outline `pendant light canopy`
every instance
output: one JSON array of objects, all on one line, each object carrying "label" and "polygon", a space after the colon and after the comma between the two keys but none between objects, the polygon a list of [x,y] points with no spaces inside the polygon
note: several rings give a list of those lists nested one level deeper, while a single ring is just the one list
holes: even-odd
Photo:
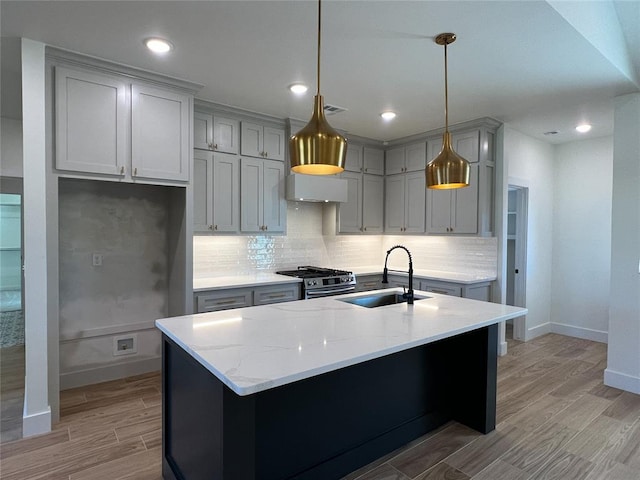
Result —
[{"label": "pendant light canopy", "polygon": [[312,117],[305,127],[290,138],[289,144],[291,171],[297,173],[316,175],[330,175],[342,172],[345,164],[347,140],[329,125],[325,118],[323,98],[320,94],[320,58],[321,36],[321,1],[318,0],[318,34],[317,57],[317,92],[314,98],[314,108]]},{"label": "pendant light canopy", "polygon": [[442,33],[437,36],[435,40],[436,44],[444,46],[445,84],[445,131],[443,137],[443,146],[438,156],[427,164],[426,171],[426,182],[427,188],[434,189],[452,189],[465,187],[469,185],[470,171],[470,167],[469,162],[455,152],[451,144],[451,136],[448,130],[448,88],[447,65],[447,45],[453,43],[456,39],[456,35],[452,33]]}]

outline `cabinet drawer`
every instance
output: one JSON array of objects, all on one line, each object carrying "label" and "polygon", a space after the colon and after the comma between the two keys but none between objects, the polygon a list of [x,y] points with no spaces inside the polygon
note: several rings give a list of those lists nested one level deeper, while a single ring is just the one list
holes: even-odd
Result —
[{"label": "cabinet drawer", "polygon": [[279,286],[268,286],[255,288],[253,302],[254,305],[260,305],[300,300],[300,288],[299,284],[291,284],[293,285]]},{"label": "cabinet drawer", "polygon": [[357,277],[357,282],[356,291],[367,291],[381,289],[387,287],[381,283],[382,279],[382,275],[371,275],[369,276],[363,276]]},{"label": "cabinet drawer", "polygon": [[426,281],[420,281],[420,290],[435,293],[460,297],[462,294],[462,289],[460,285],[452,284],[444,282]]},{"label": "cabinet drawer", "polygon": [[235,308],[247,307],[252,305],[252,289],[241,289],[239,290],[229,290],[213,293],[203,293],[195,295],[196,301],[196,309],[198,313],[217,311]]}]

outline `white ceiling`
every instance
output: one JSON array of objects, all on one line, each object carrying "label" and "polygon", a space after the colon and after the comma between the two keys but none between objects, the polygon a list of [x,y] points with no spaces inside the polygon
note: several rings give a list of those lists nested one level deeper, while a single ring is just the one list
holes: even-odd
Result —
[{"label": "white ceiling", "polygon": [[[600,1],[327,1],[323,2],[323,19],[321,89],[327,103],[347,108],[346,112],[328,117],[331,125],[356,135],[383,140],[391,140],[441,127],[444,123],[444,96],[443,49],[432,41],[438,33],[452,31],[459,37],[449,48],[449,106],[451,124],[488,116],[509,124],[514,128],[553,144],[582,138],[572,129],[583,120],[595,125],[589,136],[611,135],[613,124],[613,97],[640,91],[640,0]],[[317,5],[315,1],[57,1],[1,1],[1,36],[30,38],[52,45],[204,84],[196,97],[282,118],[309,119],[315,89]],[[156,35],[172,40],[175,50],[163,57],[152,56],[143,46],[143,38]],[[305,97],[294,97],[285,87],[296,81],[303,81],[312,87]],[[383,122],[378,113],[389,108],[399,113],[393,122]],[[558,131],[557,136],[542,135],[549,131]]]}]

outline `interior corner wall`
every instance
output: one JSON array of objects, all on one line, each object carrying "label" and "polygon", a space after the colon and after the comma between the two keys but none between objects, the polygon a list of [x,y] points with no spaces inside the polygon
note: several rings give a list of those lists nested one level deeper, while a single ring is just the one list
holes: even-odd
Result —
[{"label": "interior corner wall", "polygon": [[611,274],[607,366],[604,376],[604,384],[640,394],[640,299],[640,93],[617,97],[615,106],[613,149],[613,182],[611,240]]},{"label": "interior corner wall", "polygon": [[609,315],[609,288],[611,272],[611,216],[613,161],[613,137],[602,137],[593,139],[572,142],[555,147],[555,179],[553,199],[553,268],[551,280],[551,323],[554,332],[601,342],[607,342]]},{"label": "interior corner wall", "polygon": [[525,341],[551,331],[551,307],[552,247],[553,243],[552,230],[553,206],[554,151],[553,146],[523,134],[505,125],[503,146],[505,167],[509,178],[523,179],[528,184],[529,194],[527,236],[527,272],[526,285],[527,329],[525,333]]},{"label": "interior corner wall", "polygon": [[22,161],[23,157],[22,144],[22,121],[14,119],[2,117],[0,121],[1,128],[0,133],[1,144],[0,160],[0,176],[22,178],[23,176],[23,168]]}]

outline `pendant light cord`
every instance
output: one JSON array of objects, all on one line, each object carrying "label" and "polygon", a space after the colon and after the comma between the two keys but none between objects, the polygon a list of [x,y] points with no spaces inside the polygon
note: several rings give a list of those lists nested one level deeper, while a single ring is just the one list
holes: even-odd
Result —
[{"label": "pendant light cord", "polygon": [[445,40],[444,47],[444,53],[445,75],[445,132],[448,132],[448,77],[447,70],[448,72],[447,61],[447,46],[448,42]]},{"label": "pendant light cord", "polygon": [[317,55],[317,95],[320,96],[320,62],[321,40],[321,0],[318,0],[318,32]]}]

